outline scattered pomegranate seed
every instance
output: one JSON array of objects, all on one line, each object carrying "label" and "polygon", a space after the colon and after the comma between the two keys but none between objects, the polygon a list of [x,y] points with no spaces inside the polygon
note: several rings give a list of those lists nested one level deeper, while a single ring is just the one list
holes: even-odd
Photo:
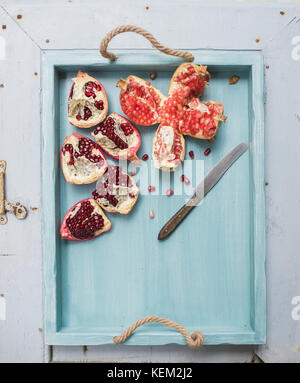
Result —
[{"label": "scattered pomegranate seed", "polygon": [[129,193],[130,198],[135,198],[135,194],[131,193]]},{"label": "scattered pomegranate seed", "polygon": [[76,118],[78,121],[81,120],[81,116],[79,115],[80,114],[76,115]]},{"label": "scattered pomegranate seed", "polygon": [[190,180],[184,175],[181,175],[180,179],[181,181],[187,183],[185,184],[190,184]]},{"label": "scattered pomegranate seed", "polygon": [[151,192],[155,191],[155,186],[150,186],[152,185],[148,186],[148,191]]},{"label": "scattered pomegranate seed", "polygon": [[145,153],[142,157],[143,162],[144,161],[148,160],[149,156],[146,154]]},{"label": "scattered pomegranate seed", "polygon": [[155,211],[151,210],[149,212],[149,218],[152,219],[154,218],[154,212]]},{"label": "scattered pomegranate seed", "polygon": [[150,76],[149,76],[151,80],[155,80],[157,76],[157,73],[155,72],[150,73]]},{"label": "scattered pomegranate seed", "polygon": [[210,154],[211,150],[212,149],[208,148],[204,151],[204,155],[207,156]]},{"label": "scattered pomegranate seed", "polygon": [[169,189],[166,191],[166,195],[168,196],[172,196],[174,193],[175,192],[171,189]]},{"label": "scattered pomegranate seed", "polygon": [[189,153],[190,158],[193,159],[194,159],[194,153],[195,152],[191,151]]}]

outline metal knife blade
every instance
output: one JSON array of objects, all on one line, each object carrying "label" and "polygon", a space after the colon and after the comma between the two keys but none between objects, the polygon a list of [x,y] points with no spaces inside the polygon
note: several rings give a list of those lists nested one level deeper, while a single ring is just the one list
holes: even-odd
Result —
[{"label": "metal knife blade", "polygon": [[241,143],[233,149],[222,159],[218,162],[216,166],[210,171],[196,188],[194,194],[188,202],[180,209],[176,212],[173,216],[163,227],[159,233],[158,240],[162,240],[166,238],[171,234],[190,212],[218,182],[230,167],[248,148],[248,143]]}]

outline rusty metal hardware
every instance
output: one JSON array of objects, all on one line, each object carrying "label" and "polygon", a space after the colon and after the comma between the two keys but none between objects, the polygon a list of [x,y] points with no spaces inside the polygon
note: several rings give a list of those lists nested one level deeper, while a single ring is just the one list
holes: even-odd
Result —
[{"label": "rusty metal hardware", "polygon": [[0,224],[4,225],[5,224],[7,223],[7,219],[6,212],[13,213],[17,219],[22,219],[26,218],[27,214],[27,209],[22,205],[18,202],[14,204],[9,202],[5,200],[5,175],[7,163],[3,160],[0,160]]}]

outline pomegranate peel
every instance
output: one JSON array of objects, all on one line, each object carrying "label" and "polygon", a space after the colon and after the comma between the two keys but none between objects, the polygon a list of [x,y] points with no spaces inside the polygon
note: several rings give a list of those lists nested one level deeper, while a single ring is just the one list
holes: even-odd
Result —
[{"label": "pomegranate peel", "polygon": [[89,184],[95,182],[103,175],[107,168],[107,161],[99,145],[87,137],[74,133],[66,137],[62,146],[60,156],[62,171],[67,182],[74,184]]},{"label": "pomegranate peel", "polygon": [[105,89],[99,81],[85,73],[79,71],[77,77],[72,79],[73,83],[68,100],[68,119],[71,124],[80,128],[89,128],[98,124],[104,120],[108,111],[108,102]]},{"label": "pomegranate peel", "polygon": [[124,172],[123,172],[121,167],[110,165],[104,175],[97,184],[96,189],[92,194],[94,198],[104,210],[113,213],[128,214],[132,209],[138,198],[139,190],[133,178]]},{"label": "pomegranate peel", "polygon": [[149,82],[142,79],[136,76],[129,75],[126,80],[122,79],[119,80],[116,85],[121,89],[120,96],[120,104],[123,111],[130,119],[130,120],[139,125],[150,126],[160,122],[159,110],[163,102],[167,98]]},{"label": "pomegranate peel", "polygon": [[96,128],[92,133],[95,140],[107,154],[116,159],[123,160],[127,159],[133,162],[137,165],[140,165],[140,161],[135,153],[139,150],[141,143],[141,138],[139,132],[129,120],[122,116],[116,113],[112,113],[107,117],[105,121],[100,124]]},{"label": "pomegranate peel", "polygon": [[76,241],[86,241],[97,237],[105,232],[109,231],[111,227],[111,223],[97,202],[92,198],[88,198],[77,203],[69,209],[64,218],[60,230],[61,239]]},{"label": "pomegranate peel", "polygon": [[153,141],[152,157],[154,162],[154,167],[158,169],[165,170],[170,170],[172,171],[183,162],[185,155],[185,141],[183,135],[179,133],[173,128],[171,126],[160,124],[154,136]]}]

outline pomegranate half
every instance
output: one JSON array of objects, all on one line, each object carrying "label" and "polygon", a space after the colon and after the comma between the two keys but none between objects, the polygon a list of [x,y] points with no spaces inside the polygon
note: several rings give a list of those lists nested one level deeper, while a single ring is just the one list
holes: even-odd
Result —
[{"label": "pomegranate half", "polygon": [[142,79],[136,76],[131,75],[125,80],[121,79],[117,82],[117,86],[121,89],[120,96],[120,104],[124,113],[136,124],[146,126],[150,126],[160,122],[159,110],[163,102],[166,98],[164,95],[149,82]]},{"label": "pomegranate half", "polygon": [[97,184],[96,189],[92,194],[94,198],[104,210],[114,213],[115,212],[122,214],[128,214],[136,203],[139,193],[139,189],[132,177],[125,173],[120,166],[116,166],[110,165],[104,175]]},{"label": "pomegranate half", "polygon": [[141,138],[138,131],[128,119],[116,113],[111,113],[106,119],[106,120],[96,127],[92,134],[95,140],[107,154],[116,159],[123,160],[127,159],[136,163],[139,164],[140,162],[136,154],[141,144]]},{"label": "pomegranate half", "polygon": [[72,79],[73,83],[69,96],[68,103],[68,119],[71,124],[80,128],[89,128],[98,124],[104,120],[108,111],[108,102],[106,92],[103,86],[99,81],[85,73],[79,71],[77,77]]},{"label": "pomegranate half", "polygon": [[185,141],[183,135],[177,132],[173,127],[161,124],[160,124],[154,136],[153,143],[152,157],[154,162],[154,167],[158,169],[165,170],[174,170],[178,166],[179,166],[184,159],[185,155]]},{"label": "pomegranate half", "polygon": [[88,198],[77,203],[68,211],[63,220],[60,231],[61,237],[63,239],[71,240],[76,241],[86,241],[97,237],[107,231],[111,229],[111,223],[102,210],[98,203],[92,198]]},{"label": "pomegranate half", "polygon": [[99,145],[90,139],[79,134],[73,133],[65,138],[61,151],[61,165],[64,176],[67,182],[74,184],[88,184],[96,181],[103,175],[107,168],[107,161]]}]

